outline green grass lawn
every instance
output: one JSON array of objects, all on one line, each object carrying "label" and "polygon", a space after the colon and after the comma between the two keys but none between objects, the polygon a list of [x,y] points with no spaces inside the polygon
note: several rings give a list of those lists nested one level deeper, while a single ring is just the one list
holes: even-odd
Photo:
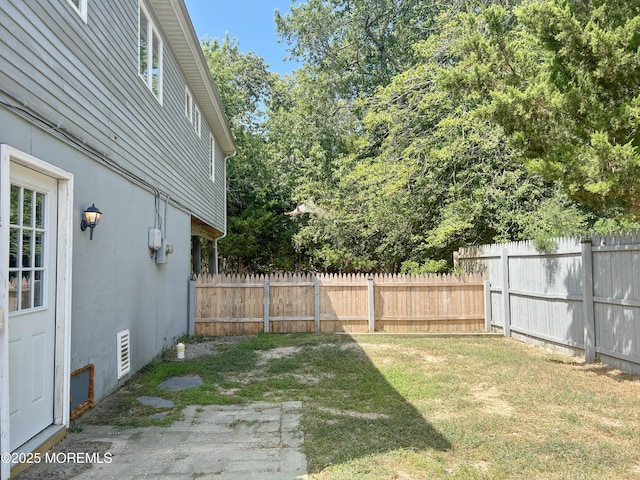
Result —
[{"label": "green grass lawn", "polygon": [[[216,344],[211,354],[184,361],[158,361],[149,365],[80,422],[138,425],[169,423],[179,417],[182,407],[191,404],[238,404],[255,400],[301,400],[303,404],[303,425],[310,475],[312,479],[426,479],[437,478],[485,479],[621,479],[640,478],[640,378],[597,364],[587,365],[576,359],[504,338],[397,338],[382,336],[298,335],[261,335],[226,344]],[[205,383],[200,387],[180,392],[164,392],[156,385],[173,375],[199,374]],[[146,420],[147,415],[158,410],[139,405],[135,398],[142,395],[159,395],[176,403],[163,420]]]}]

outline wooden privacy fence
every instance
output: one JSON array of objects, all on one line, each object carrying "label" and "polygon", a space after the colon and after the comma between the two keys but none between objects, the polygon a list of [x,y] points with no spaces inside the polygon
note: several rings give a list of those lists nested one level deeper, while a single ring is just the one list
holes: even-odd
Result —
[{"label": "wooden privacy fence", "polygon": [[598,235],[581,239],[573,238],[556,239],[554,251],[546,252],[538,251],[532,242],[520,242],[486,245],[469,249],[461,249],[457,254],[459,266],[466,271],[485,272],[488,277],[487,315],[493,328],[501,329],[504,335],[535,343],[547,343],[575,353],[584,353],[586,362],[590,362],[599,357],[601,361],[614,367],[640,374],[640,232],[630,234]]},{"label": "wooden privacy fence", "polygon": [[476,332],[485,330],[484,293],[484,278],[480,275],[431,275],[425,276],[352,274],[348,275],[279,274],[270,276],[204,275],[191,282],[194,290],[190,334],[214,336],[269,333],[310,332],[371,332],[375,331],[394,332]]}]

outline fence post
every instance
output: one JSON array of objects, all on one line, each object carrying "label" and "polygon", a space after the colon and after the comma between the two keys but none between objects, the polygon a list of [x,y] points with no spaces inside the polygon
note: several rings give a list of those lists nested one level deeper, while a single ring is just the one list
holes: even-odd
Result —
[{"label": "fence post", "polygon": [[593,289],[593,266],[592,243],[590,238],[586,238],[581,241],[582,246],[581,250],[583,269],[583,297],[584,319],[584,334],[585,356],[585,362],[590,363],[594,362],[596,358],[595,316],[594,312]]},{"label": "fence post", "polygon": [[374,278],[368,278],[368,306],[369,328],[369,332],[375,332],[375,315],[374,292]]},{"label": "fence post", "polygon": [[492,320],[492,316],[491,293],[491,284],[489,280],[485,280],[484,285],[485,310],[485,328],[487,332],[491,332]]},{"label": "fence post", "polygon": [[315,328],[315,332],[318,333],[321,331],[320,318],[320,279],[318,275],[315,275],[314,280],[314,312]]},{"label": "fence post", "polygon": [[190,279],[188,286],[188,320],[187,331],[189,336],[195,336],[195,318],[196,314],[195,310],[196,300],[196,280]]},{"label": "fence post", "polygon": [[270,293],[270,281],[268,276],[265,276],[264,285],[264,333],[269,333],[270,330],[269,325],[269,315]]},{"label": "fence post", "polygon": [[501,256],[503,276],[503,286],[502,291],[503,299],[503,309],[504,323],[503,332],[505,337],[510,337],[510,328],[511,324],[510,309],[509,275],[509,264],[508,249],[504,248],[502,251]]}]

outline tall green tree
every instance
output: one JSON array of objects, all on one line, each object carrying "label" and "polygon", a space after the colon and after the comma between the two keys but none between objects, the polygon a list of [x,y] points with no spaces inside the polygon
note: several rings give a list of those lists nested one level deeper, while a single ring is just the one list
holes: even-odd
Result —
[{"label": "tall green tree", "polygon": [[262,58],[252,53],[241,53],[238,42],[227,37],[221,41],[214,39],[204,39],[202,47],[212,75],[218,87],[237,145],[237,155],[228,160],[227,172],[228,210],[228,234],[220,243],[223,269],[241,272],[264,272],[292,269],[297,255],[293,250],[291,239],[295,228],[283,213],[290,207],[289,194],[281,189],[281,185],[269,165],[269,150],[266,143],[265,118],[265,105],[270,99],[277,76],[269,71]]},{"label": "tall green tree", "polygon": [[[408,264],[440,269],[451,263],[453,250],[465,245],[526,238],[530,234],[542,237],[580,232],[586,228],[589,218],[567,199],[554,184],[527,170],[518,159],[518,150],[512,147],[500,128],[480,119],[473,113],[481,100],[474,94],[453,96],[439,86],[441,70],[451,63],[442,57],[448,38],[434,35],[431,40],[419,45],[422,61],[402,74],[396,75],[391,84],[362,102],[366,114],[359,137],[353,143],[351,154],[341,158],[336,171],[336,187],[323,198],[323,205],[331,215],[315,217],[296,235],[295,240],[309,249],[312,257],[323,267],[341,270],[368,270],[401,271]],[[552,205],[563,205],[562,215],[545,215]]]},{"label": "tall green tree", "polygon": [[640,135],[638,128],[640,117],[640,2],[636,0],[547,0],[527,3],[513,10],[493,6],[458,19],[466,34],[457,41],[456,50],[461,59],[456,70],[451,72],[450,85],[454,91],[472,90],[485,99],[484,117],[501,126],[534,171],[560,183],[571,198],[606,215],[618,212],[623,219],[639,219],[640,187],[636,180],[640,174]]},{"label": "tall green tree", "polygon": [[[435,2],[428,5],[430,28],[408,40],[400,57],[404,59],[401,69],[384,68],[390,75],[378,77],[375,83],[352,85],[356,98],[325,95],[330,100],[318,109],[308,93],[301,96],[308,105],[307,116],[301,114],[300,119],[312,119],[316,108],[323,113],[315,118],[332,133],[325,136],[334,149],[309,146],[299,156],[307,172],[313,172],[313,164],[325,166],[315,184],[307,182],[308,193],[322,209],[323,215],[311,215],[294,238],[297,248],[305,250],[316,268],[347,271],[371,270],[400,271],[413,264],[418,269],[439,269],[451,262],[452,252],[463,245],[524,238],[525,233],[566,234],[584,230],[590,218],[570,201],[550,182],[526,169],[519,160],[520,151],[512,145],[501,128],[477,115],[477,109],[483,105],[483,95],[463,88],[454,89],[450,77],[465,59],[456,48],[462,42],[472,42],[475,31],[463,28],[465,18],[477,16],[486,2]],[[319,37],[332,39],[325,50],[305,43],[308,59],[318,62],[309,71],[346,82],[358,77],[344,71],[343,62],[328,62],[332,57],[331,47],[341,52],[353,45],[345,39],[367,38],[361,23],[352,19],[338,28],[324,26],[333,33],[321,32]],[[352,4],[347,1],[306,4],[307,10],[314,5],[336,12]],[[373,11],[381,2],[357,2],[361,12]],[[398,33],[411,30],[402,26],[403,15],[387,15],[397,20],[393,27]],[[550,205],[563,205],[562,217],[544,214]],[[339,111],[351,113],[350,122],[330,122]],[[308,82],[312,92],[327,91],[323,82]],[[299,37],[315,39],[306,29]],[[295,110],[299,103],[294,102],[288,112]],[[499,2],[509,9],[512,2]],[[399,2],[399,9],[411,2]],[[312,29],[313,20],[304,27]]]},{"label": "tall green tree", "polygon": [[302,60],[307,66],[315,68],[318,75],[325,77],[333,83],[334,93],[344,98],[375,90],[379,85],[388,84],[395,75],[414,63],[411,49],[407,47],[428,35],[433,26],[440,2],[424,2],[420,0],[309,0],[293,6],[287,15],[276,14],[276,24],[279,35],[292,45],[292,55]]},{"label": "tall green tree", "polygon": [[[293,268],[341,271],[429,271],[447,268],[454,250],[463,245],[534,238],[544,247],[549,237],[582,233],[587,230],[636,225],[640,189],[637,185],[640,67],[639,0],[433,0],[312,0],[294,4],[287,15],[276,14],[277,29],[304,67],[283,78],[270,74],[262,60],[252,54],[241,54],[235,41],[207,41],[204,46],[239,144],[239,156],[229,164],[230,234],[222,249],[233,266],[258,271]],[[282,215],[299,204],[299,216]]]}]

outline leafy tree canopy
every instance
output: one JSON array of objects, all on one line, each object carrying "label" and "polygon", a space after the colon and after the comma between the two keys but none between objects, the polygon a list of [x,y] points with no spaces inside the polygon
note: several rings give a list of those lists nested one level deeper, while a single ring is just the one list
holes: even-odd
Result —
[{"label": "leafy tree canopy", "polygon": [[[236,44],[228,39],[205,43],[205,52],[229,110],[240,153],[229,169],[230,213],[228,255],[259,271],[295,266],[314,270],[428,272],[450,267],[453,250],[466,245],[533,238],[546,247],[549,237],[580,234],[588,230],[637,226],[640,188],[635,181],[639,173],[640,67],[640,0],[433,0],[310,0],[293,4],[289,13],[275,17],[278,33],[290,44],[291,54],[304,62],[304,67],[283,78],[270,74],[254,54],[240,54]],[[290,217],[282,214],[298,205],[307,213]]]},{"label": "leafy tree canopy", "polygon": [[555,0],[525,3],[514,10],[492,5],[476,14],[458,16],[456,27],[464,33],[456,40],[453,49],[459,59],[455,68],[449,69],[446,87],[457,93],[470,90],[484,100],[483,116],[501,126],[533,170],[561,184],[571,199],[605,213],[618,210],[623,217],[637,219],[640,205],[640,187],[636,180],[640,172],[640,135],[638,128],[640,117],[640,2],[611,0]]},{"label": "leafy tree canopy", "polygon": [[240,53],[238,42],[227,37],[223,41],[205,39],[202,46],[213,77],[219,89],[237,144],[237,155],[228,160],[227,167],[228,234],[220,243],[223,260],[223,270],[262,272],[276,270],[290,270],[294,268],[296,255],[292,247],[293,226],[283,214],[290,206],[288,195],[278,187],[278,180],[269,162],[269,151],[265,141],[264,116],[265,104],[271,97],[278,76],[269,72],[263,60],[253,53]]}]

